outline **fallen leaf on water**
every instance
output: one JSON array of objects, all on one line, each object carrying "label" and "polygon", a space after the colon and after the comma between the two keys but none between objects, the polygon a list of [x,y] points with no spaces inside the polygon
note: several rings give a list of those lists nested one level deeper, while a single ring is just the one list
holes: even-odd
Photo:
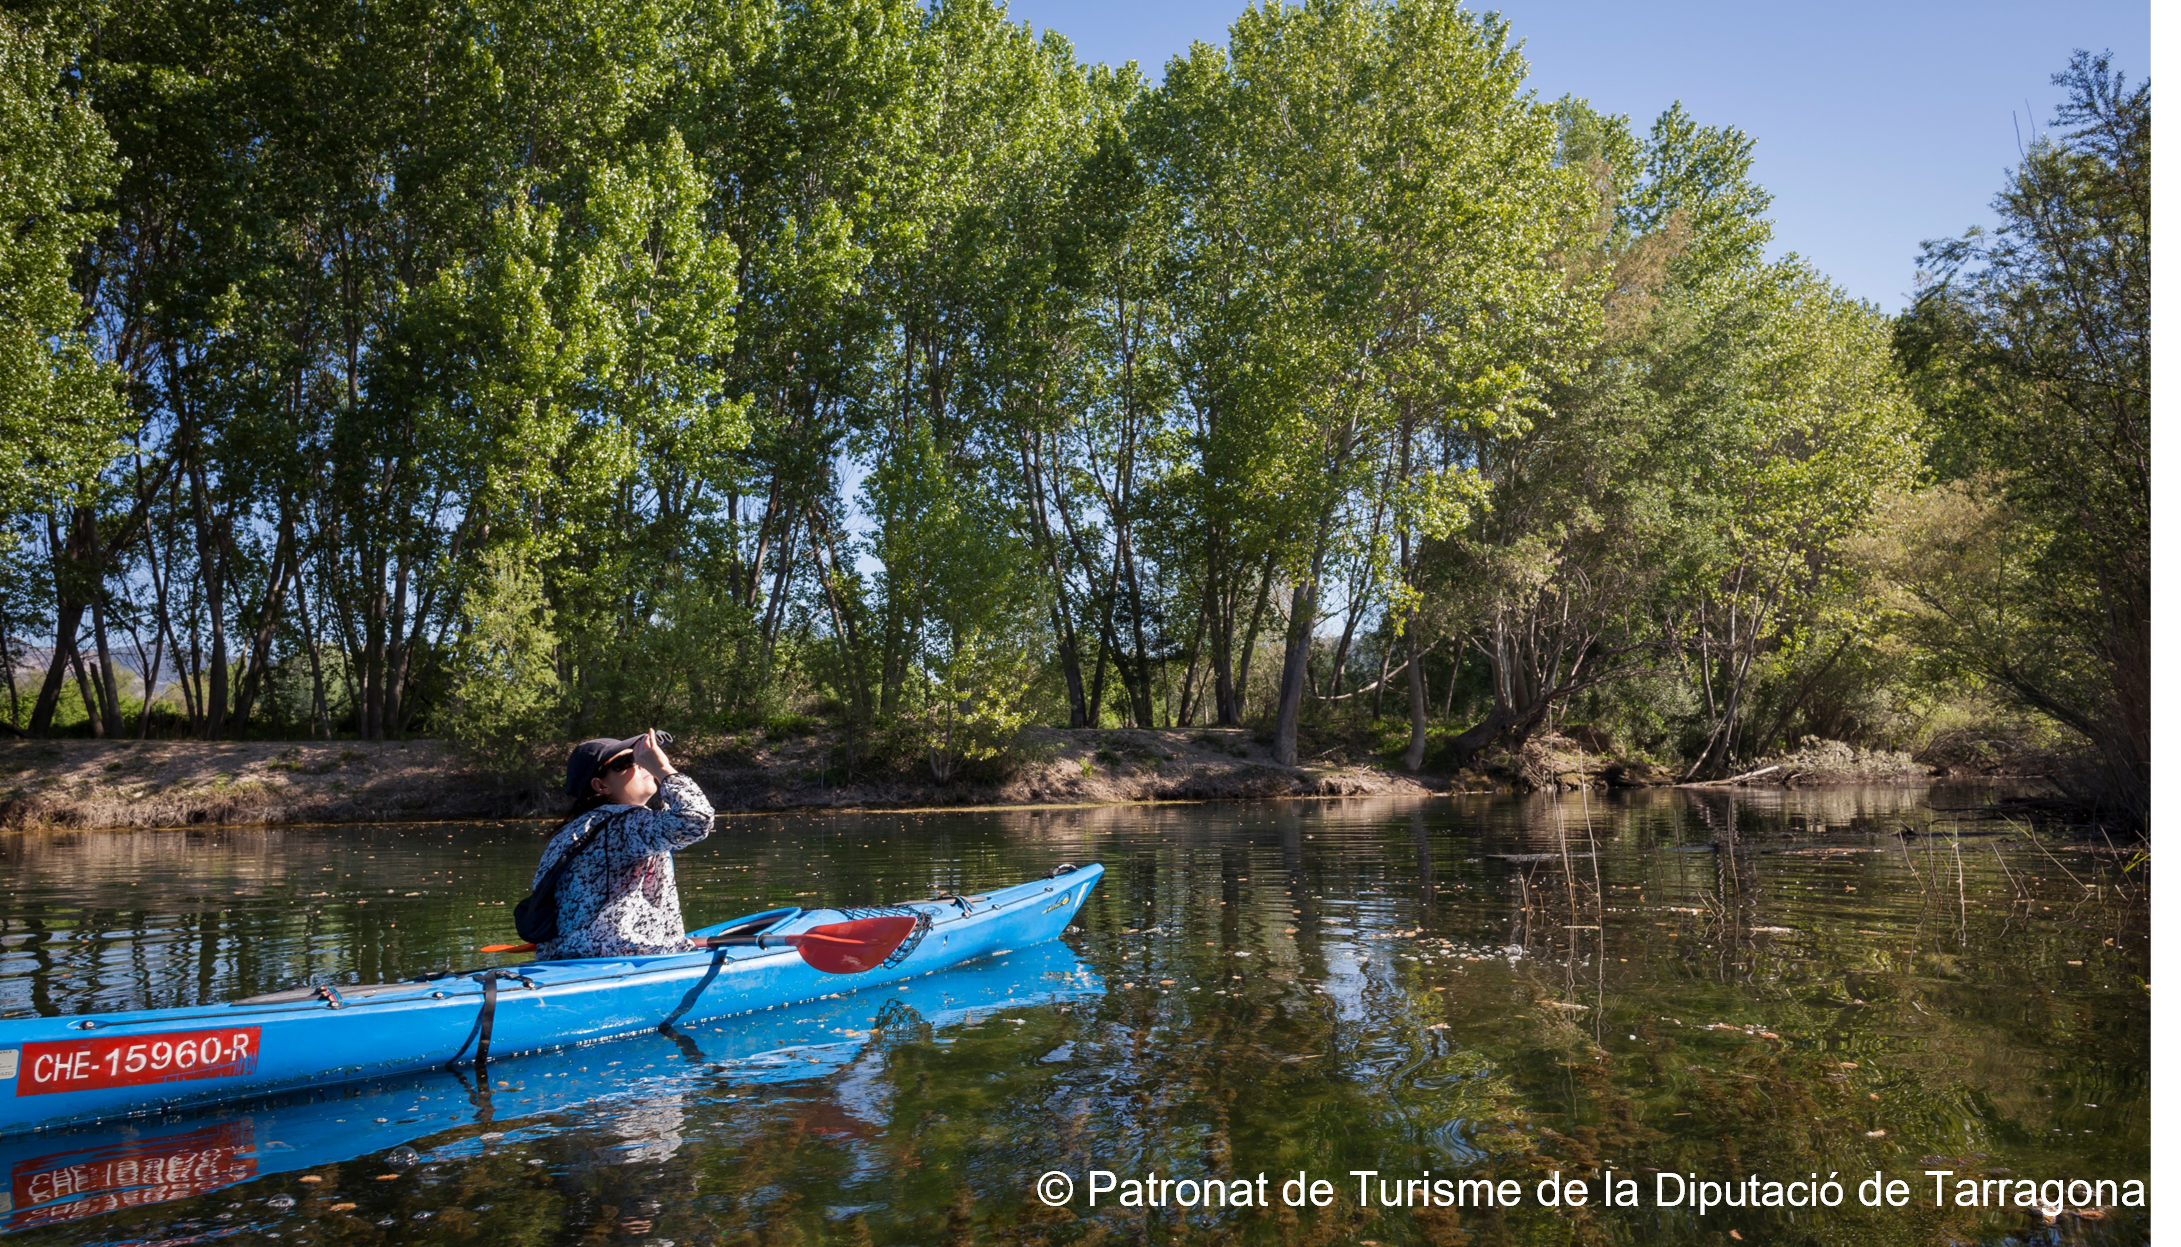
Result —
[{"label": "fallen leaf on water", "polygon": [[383,1174],[377,1176],[375,1180],[382,1181],[388,1181],[399,1180],[400,1174]]},{"label": "fallen leaf on water", "polygon": [[322,1177],[318,1175],[304,1175],[298,1180],[304,1183],[319,1183],[323,1181]]},{"label": "fallen leaf on water", "polygon": [[337,1212],[353,1210],[356,1206],[353,1202],[343,1202],[331,1205],[329,1210]]},{"label": "fallen leaf on water", "polygon": [[1876,1102],[1880,1098],[1877,1093],[1869,1093],[1869,1098]]},{"label": "fallen leaf on water", "polygon": [[1886,1137],[1887,1131],[1881,1128],[1866,1132],[1866,1137],[1871,1138],[1881,1138]]},{"label": "fallen leaf on water", "polygon": [[1742,1237],[1738,1231],[1729,1229],[1729,1236],[1736,1241],[1742,1241]]}]

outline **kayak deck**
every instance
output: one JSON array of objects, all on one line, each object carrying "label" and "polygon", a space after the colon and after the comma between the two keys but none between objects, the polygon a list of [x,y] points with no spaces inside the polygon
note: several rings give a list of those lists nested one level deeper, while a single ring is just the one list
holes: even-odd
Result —
[{"label": "kayak deck", "polygon": [[[320,1085],[349,1082],[584,1043],[846,994],[1054,938],[1068,925],[1103,872],[1095,863],[978,896],[946,897],[887,907],[919,916],[918,930],[886,964],[856,974],[822,974],[791,948],[734,947],[656,956],[532,962],[382,985],[301,987],[216,1005],[0,1022],[0,1135]],[[690,932],[786,935],[846,918],[847,909],[766,910]]]}]

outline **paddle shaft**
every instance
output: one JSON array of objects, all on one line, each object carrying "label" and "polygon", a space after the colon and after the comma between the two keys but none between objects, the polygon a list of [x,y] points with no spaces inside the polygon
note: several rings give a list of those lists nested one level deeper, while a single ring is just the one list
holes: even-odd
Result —
[{"label": "paddle shaft", "polygon": [[[699,949],[722,947],[793,947],[806,940],[811,940],[853,946],[864,942],[815,932],[774,936],[691,936],[691,941]],[[479,950],[488,953],[523,953],[536,951],[537,944],[525,943],[485,945]]]},{"label": "paddle shaft", "polygon": [[866,943],[862,940],[848,939],[815,931],[782,935],[690,937],[699,948],[730,947],[754,947],[758,948],[791,947],[810,941],[856,946]]},{"label": "paddle shaft", "polygon": [[[813,968],[832,974],[858,973],[881,966],[918,926],[918,919],[896,914],[826,924],[795,933],[689,937],[698,949],[749,947],[761,949],[792,948]],[[496,953],[535,952],[535,944],[487,945],[482,951]]]}]

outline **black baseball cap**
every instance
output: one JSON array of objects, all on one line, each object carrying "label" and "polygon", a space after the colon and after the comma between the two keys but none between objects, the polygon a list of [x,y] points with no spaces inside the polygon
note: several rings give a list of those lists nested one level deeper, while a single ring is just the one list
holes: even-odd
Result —
[{"label": "black baseball cap", "polygon": [[577,797],[589,795],[591,782],[603,764],[622,752],[632,750],[644,740],[643,735],[626,739],[597,738],[586,741],[576,746],[569,757],[565,790],[566,796]]}]

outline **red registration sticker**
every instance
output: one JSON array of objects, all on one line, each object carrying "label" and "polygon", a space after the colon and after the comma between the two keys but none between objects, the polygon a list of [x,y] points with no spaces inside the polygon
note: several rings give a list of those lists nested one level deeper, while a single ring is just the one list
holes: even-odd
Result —
[{"label": "red registration sticker", "polygon": [[214,1030],[26,1043],[22,1046],[16,1084],[16,1096],[78,1091],[191,1079],[230,1077],[250,1073],[257,1063],[259,1026]]}]

